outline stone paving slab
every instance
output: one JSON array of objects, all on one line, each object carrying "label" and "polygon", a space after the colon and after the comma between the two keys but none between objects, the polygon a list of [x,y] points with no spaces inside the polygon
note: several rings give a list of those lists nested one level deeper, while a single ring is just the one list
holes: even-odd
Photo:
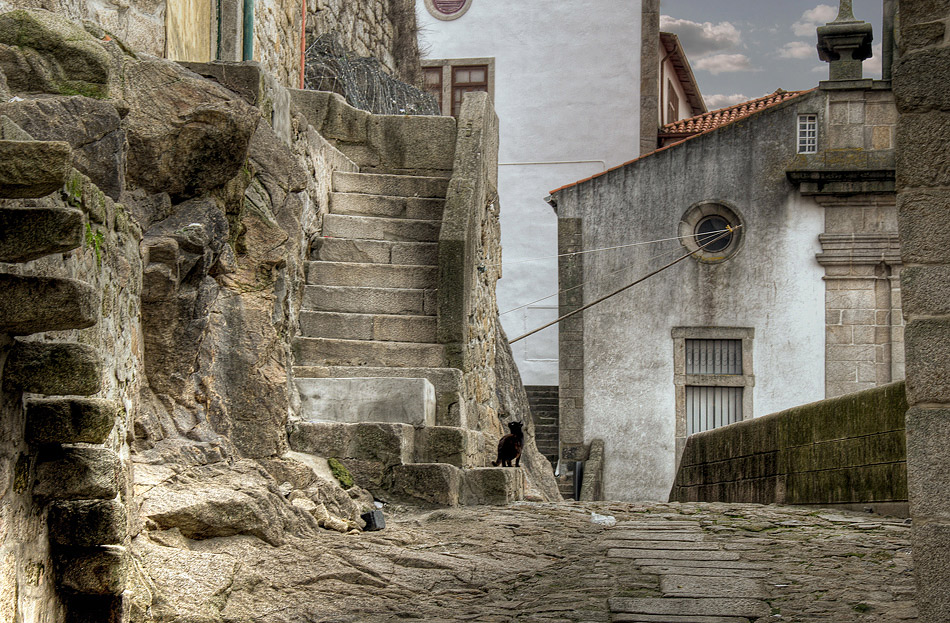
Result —
[{"label": "stone paving slab", "polygon": [[717,597],[732,598],[736,597],[764,599],[768,597],[768,592],[764,583],[759,579],[733,577],[725,580],[721,577],[710,576],[676,575],[662,575],[660,582],[660,589],[665,595],[689,597]]},{"label": "stone paving slab", "polygon": [[771,613],[767,602],[755,599],[740,599],[718,598],[699,599],[677,598],[610,598],[609,603],[611,611],[625,613],[663,615],[692,616],[696,615],[707,616],[734,616],[750,618],[764,617]]},{"label": "stone paving slab", "polygon": [[767,577],[768,573],[764,570],[750,569],[738,569],[724,568],[720,566],[710,567],[677,566],[667,565],[663,565],[651,566],[642,564],[643,561],[639,561],[641,570],[645,573],[656,575],[680,575],[707,576],[719,578],[762,578]]},{"label": "stone paving slab", "polygon": [[717,543],[712,542],[692,541],[679,541],[663,540],[647,541],[615,539],[611,533],[611,538],[605,542],[608,547],[622,549],[626,548],[633,549],[646,549],[646,548],[662,550],[719,550],[723,547]]},{"label": "stone paving slab", "polygon": [[735,552],[729,552],[717,550],[685,550],[663,549],[634,549],[614,548],[608,550],[607,557],[637,559],[654,559],[658,558],[667,560],[732,561],[740,560],[740,555]]},{"label": "stone paving slab", "polygon": [[748,623],[749,619],[743,617],[693,616],[656,615],[640,614],[626,614],[622,613],[616,615],[611,619],[613,623]]},{"label": "stone paving slab", "polygon": [[615,540],[652,541],[692,541],[696,542],[703,541],[705,537],[702,531],[698,530],[694,531],[672,532],[660,532],[645,530],[640,531],[626,530],[611,530],[610,535],[611,539]]}]

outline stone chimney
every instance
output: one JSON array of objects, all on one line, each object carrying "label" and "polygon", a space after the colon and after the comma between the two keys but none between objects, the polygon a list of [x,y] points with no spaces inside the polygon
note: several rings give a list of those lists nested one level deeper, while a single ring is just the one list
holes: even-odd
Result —
[{"label": "stone chimney", "polygon": [[834,81],[859,80],[863,78],[863,61],[872,55],[871,43],[873,39],[871,24],[857,19],[853,16],[852,0],[840,0],[839,13],[835,20],[817,29],[818,39],[818,50],[820,59],[829,63],[829,80]]}]

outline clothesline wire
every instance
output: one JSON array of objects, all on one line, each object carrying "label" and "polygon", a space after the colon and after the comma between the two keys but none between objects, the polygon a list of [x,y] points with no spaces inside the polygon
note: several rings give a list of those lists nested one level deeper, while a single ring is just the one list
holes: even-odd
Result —
[{"label": "clothesline wire", "polygon": [[691,251],[629,284],[559,317],[553,321],[517,337],[509,342],[512,344],[541,331],[585,310],[590,308],[654,276],[659,273],[692,256],[698,251],[704,250],[710,245],[739,229],[743,225],[739,225],[735,227],[730,227],[724,232],[702,244],[694,251]]},{"label": "clothesline wire", "polygon": [[[569,292],[578,288],[593,284],[595,280],[590,280],[565,289],[561,289],[554,293],[500,313],[499,317],[512,312],[520,310],[545,300],[558,296],[563,293]],[[633,268],[637,264],[630,264],[614,270],[597,279],[602,280],[610,277],[620,272]],[[674,248],[650,257],[645,261],[648,262],[668,256],[677,250]]]},{"label": "clothesline wire", "polygon": [[[692,234],[684,236],[680,236],[615,246],[598,248],[547,256],[543,256],[507,262],[488,264],[485,266],[508,266],[516,264],[525,263],[547,259],[552,259],[577,255],[613,250],[659,243],[663,242],[676,241],[694,237]],[[727,229],[702,233],[704,236],[725,233],[730,230]]]}]

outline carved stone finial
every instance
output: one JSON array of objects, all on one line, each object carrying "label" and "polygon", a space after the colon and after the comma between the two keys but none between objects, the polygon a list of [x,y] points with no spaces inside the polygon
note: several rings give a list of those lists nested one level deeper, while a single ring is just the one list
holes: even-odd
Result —
[{"label": "carved stone finial", "polygon": [[838,14],[836,18],[832,23],[841,23],[858,22],[853,13],[853,0],[840,0]]},{"label": "carved stone finial", "polygon": [[871,24],[855,18],[853,11],[853,0],[840,0],[838,16],[834,21],[818,28],[818,50],[820,59],[829,63],[829,77],[830,81],[859,80],[863,77],[862,62],[872,55],[871,44],[873,37]]}]

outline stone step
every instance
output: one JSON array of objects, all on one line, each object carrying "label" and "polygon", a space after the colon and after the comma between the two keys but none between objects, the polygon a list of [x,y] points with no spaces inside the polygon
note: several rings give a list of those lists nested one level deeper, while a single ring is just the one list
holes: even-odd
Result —
[{"label": "stone step", "polygon": [[405,377],[426,378],[434,385],[436,393],[436,424],[442,426],[466,427],[467,423],[465,404],[461,397],[462,385],[462,372],[455,368],[415,368],[407,367],[397,368],[366,366],[308,366],[302,365],[293,367],[293,373],[296,378],[325,378],[329,377],[344,378],[379,377]]},{"label": "stone step", "polygon": [[34,141],[0,140],[0,198],[39,198],[55,192],[64,186],[70,167],[72,151],[68,143],[59,141]]},{"label": "stone step", "polygon": [[456,427],[434,426],[421,422],[353,422],[297,421],[291,427],[291,449],[328,458],[377,461],[385,467],[411,463],[444,463],[460,468],[486,468],[494,457],[494,442],[481,432]]},{"label": "stone step", "polygon": [[434,316],[437,312],[436,290],[342,286],[321,286],[312,285],[305,286],[301,309],[316,311],[329,311],[351,313],[412,315]]},{"label": "stone step", "polygon": [[337,262],[435,266],[438,262],[438,244],[434,242],[403,242],[331,238],[317,238],[311,249],[311,259]]},{"label": "stone step", "polygon": [[461,469],[452,465],[440,463],[418,463],[394,467],[390,493],[402,500],[414,500],[435,506],[482,505],[504,505],[524,498],[525,480],[522,470],[515,468],[487,468]]},{"label": "stone step", "polygon": [[81,211],[68,208],[2,208],[0,212],[0,262],[9,262],[14,263],[25,262],[54,253],[63,253],[81,246],[83,238],[83,215]]},{"label": "stone step", "polygon": [[344,286],[420,289],[434,289],[437,285],[437,268],[433,266],[355,263],[318,261],[306,264],[307,283],[313,285]]},{"label": "stone step", "polygon": [[442,367],[444,363],[444,347],[440,344],[370,341],[317,338],[295,338],[294,349],[297,361],[306,364],[342,366],[364,365],[388,367]]},{"label": "stone step", "polygon": [[105,442],[112,430],[121,408],[118,404],[100,399],[76,398],[54,398],[50,399],[30,399],[25,402],[26,424],[26,439],[34,444],[69,443],[81,443],[100,444]]},{"label": "stone step", "polygon": [[[365,465],[353,474],[358,478],[369,473],[380,474],[396,465],[411,463],[414,459],[414,426],[404,423],[384,423],[374,422],[360,423],[295,421],[288,426],[288,444],[293,451],[308,453],[327,458],[335,458],[345,461],[348,469],[357,464],[352,461],[363,461],[376,464],[372,466]],[[357,484],[363,485],[359,480]]]},{"label": "stone step", "polygon": [[449,180],[444,177],[415,176],[367,173],[357,173],[334,171],[332,178],[332,191],[354,193],[389,196],[430,198],[445,198]]},{"label": "stone step", "polygon": [[300,333],[303,337],[320,338],[431,343],[436,343],[437,321],[436,316],[364,314],[333,312],[302,311],[299,315]]},{"label": "stone step", "polygon": [[97,323],[100,307],[99,294],[91,285],[74,279],[56,278],[5,274],[0,274],[0,289],[4,294],[0,301],[0,331],[15,335],[26,335],[48,331],[88,328]]},{"label": "stone step", "polygon": [[74,395],[87,396],[100,391],[102,385],[103,365],[102,357],[94,347],[85,344],[71,343],[32,342],[17,340],[9,354],[3,372],[3,381],[5,388],[16,388],[23,392],[52,395]]},{"label": "stone step", "polygon": [[436,395],[434,387],[427,379],[390,377],[364,378],[306,378],[296,379],[296,384],[301,400],[300,417],[309,422],[339,422],[355,424],[365,422],[403,423],[418,426],[432,426],[435,422]]},{"label": "stone step", "polygon": [[439,199],[408,197],[396,197],[355,193],[329,193],[329,211],[332,214],[371,216],[395,218],[431,220],[441,220],[444,206],[444,199]]},{"label": "stone step", "polygon": [[91,447],[64,447],[47,444],[39,454],[37,460],[35,481],[33,495],[43,499],[114,499],[118,493],[121,464],[118,456],[113,450]]},{"label": "stone step", "polygon": [[441,220],[431,220],[388,218],[369,216],[359,216],[335,214],[327,214],[324,218],[324,236],[335,238],[375,240],[406,242],[438,242],[441,225]]}]

